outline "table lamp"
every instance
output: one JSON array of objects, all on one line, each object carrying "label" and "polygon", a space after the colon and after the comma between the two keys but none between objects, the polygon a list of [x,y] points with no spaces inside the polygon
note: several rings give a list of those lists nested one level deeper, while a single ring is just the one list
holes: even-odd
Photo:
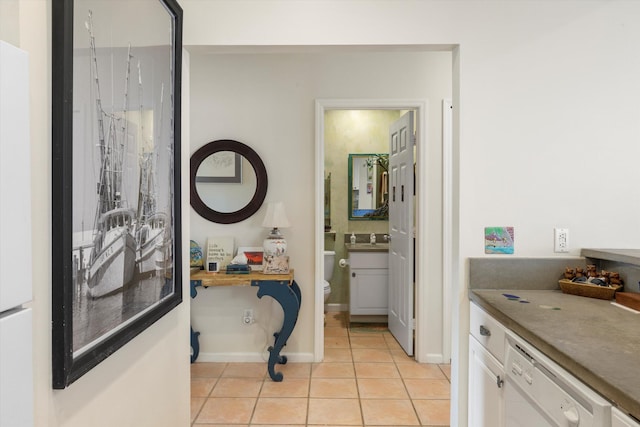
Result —
[{"label": "table lamp", "polygon": [[269,235],[263,242],[263,246],[264,256],[272,255],[281,256],[286,254],[287,244],[285,239],[280,233],[279,229],[289,227],[290,225],[285,212],[284,206],[282,202],[269,202],[267,205],[267,211],[262,224],[263,227],[271,228],[271,231]]}]

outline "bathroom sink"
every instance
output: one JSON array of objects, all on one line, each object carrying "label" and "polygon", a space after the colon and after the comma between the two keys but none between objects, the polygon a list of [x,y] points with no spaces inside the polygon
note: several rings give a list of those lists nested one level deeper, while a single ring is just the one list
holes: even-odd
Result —
[{"label": "bathroom sink", "polygon": [[385,242],[383,243],[377,243],[373,244],[369,243],[356,243],[352,244],[350,243],[346,243],[345,246],[348,252],[388,252],[389,248],[389,242]]}]

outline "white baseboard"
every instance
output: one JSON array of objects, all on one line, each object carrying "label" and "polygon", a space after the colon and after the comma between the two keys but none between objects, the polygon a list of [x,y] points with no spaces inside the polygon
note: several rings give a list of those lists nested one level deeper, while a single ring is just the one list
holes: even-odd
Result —
[{"label": "white baseboard", "polygon": [[[196,362],[231,362],[242,363],[253,362],[251,363],[260,362],[268,363],[268,354],[254,353],[200,353],[197,358]],[[280,354],[287,356],[287,362],[300,363],[310,363],[314,361],[313,353],[293,353],[285,352]]]},{"label": "white baseboard", "polygon": [[[445,363],[444,358],[442,353],[438,354],[427,354],[426,357],[426,362],[424,363],[437,364],[443,364]],[[449,364],[449,361],[445,362]]]},{"label": "white baseboard", "polygon": [[325,312],[344,312],[348,311],[348,304],[332,303],[328,303],[330,304],[325,304]]}]

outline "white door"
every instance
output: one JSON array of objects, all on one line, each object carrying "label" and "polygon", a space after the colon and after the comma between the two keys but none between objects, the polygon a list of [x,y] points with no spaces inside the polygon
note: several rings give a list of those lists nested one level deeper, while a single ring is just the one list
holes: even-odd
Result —
[{"label": "white door", "polygon": [[390,178],[389,211],[389,226],[391,238],[389,252],[389,298],[388,321],[389,329],[408,355],[413,355],[413,302],[414,298],[413,277],[413,227],[414,159],[413,112],[408,112],[390,126],[389,170]]}]

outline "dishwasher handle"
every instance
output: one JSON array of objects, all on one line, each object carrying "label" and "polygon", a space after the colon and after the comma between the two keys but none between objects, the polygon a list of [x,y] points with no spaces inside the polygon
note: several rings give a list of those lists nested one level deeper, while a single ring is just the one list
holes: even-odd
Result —
[{"label": "dishwasher handle", "polygon": [[579,413],[576,407],[572,405],[571,406],[564,408],[566,407],[561,406],[562,411],[563,409],[563,414],[568,423],[569,427],[577,427],[579,424],[580,420]]}]

